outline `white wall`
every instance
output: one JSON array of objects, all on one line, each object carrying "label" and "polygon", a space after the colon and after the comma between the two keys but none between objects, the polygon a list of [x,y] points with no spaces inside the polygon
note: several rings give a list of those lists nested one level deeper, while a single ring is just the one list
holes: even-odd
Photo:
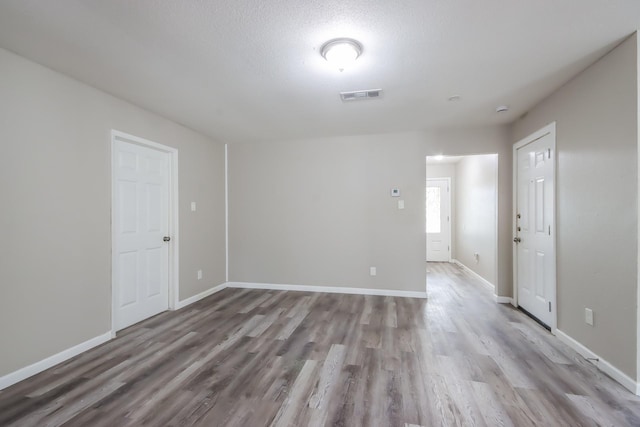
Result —
[{"label": "white wall", "polygon": [[[179,152],[180,232],[180,298],[184,299],[223,282],[225,278],[224,211],[224,146],[177,124],[127,103],[0,48],[0,128],[2,132],[2,154],[0,158],[0,228],[3,234],[0,249],[0,377],[102,334],[110,330],[111,283],[110,176],[110,130],[115,129],[177,148]],[[204,280],[198,281],[195,274],[198,268],[204,269]],[[190,201],[198,202],[198,211],[192,213],[189,208]]]},{"label": "white wall", "polygon": [[[456,231],[456,259],[489,282],[495,285],[497,277],[496,265],[497,243],[496,235],[497,217],[498,156],[496,154],[466,156],[456,164],[456,220],[454,224]],[[474,252],[479,255],[477,262],[474,256]]]},{"label": "white wall", "polygon": [[[634,34],[614,50],[576,77],[514,124],[512,141],[515,142],[556,120],[557,148],[556,202],[558,328],[584,345],[632,378],[636,378],[636,353],[638,257],[638,56],[637,35]],[[593,327],[584,322],[584,307],[593,308],[595,321]]]}]

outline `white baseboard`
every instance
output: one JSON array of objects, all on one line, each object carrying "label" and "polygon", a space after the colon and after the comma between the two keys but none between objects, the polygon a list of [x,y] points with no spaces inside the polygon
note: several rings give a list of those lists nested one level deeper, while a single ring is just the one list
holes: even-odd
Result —
[{"label": "white baseboard", "polygon": [[88,340],[35,363],[8,374],[4,376],[0,377],[0,391],[12,385],[52,367],[101,344],[110,340],[112,336],[110,331]]},{"label": "white baseboard", "polygon": [[607,361],[576,340],[560,330],[556,328],[556,337],[561,341],[566,344],[590,362],[594,364],[597,368],[619,383],[634,394],[639,395],[640,385],[634,380]]},{"label": "white baseboard", "polygon": [[499,296],[494,294],[495,299],[497,303],[504,304],[512,304],[513,306],[513,300],[511,297]]},{"label": "white baseboard", "polygon": [[180,309],[196,302],[211,295],[220,291],[226,288],[228,284],[224,283],[219,285],[218,285],[198,294],[181,301],[178,301],[176,305],[176,310]]},{"label": "white baseboard", "polygon": [[477,279],[486,287],[491,291],[492,291],[495,301],[502,304],[508,303],[513,305],[513,299],[510,297],[500,296],[496,295],[496,289],[495,285],[490,282],[468,267],[462,263],[458,260],[452,258],[452,262],[473,276]]},{"label": "white baseboard", "polygon": [[487,287],[495,294],[495,285],[490,282],[468,267],[459,261],[455,259],[452,259],[453,263],[454,263],[473,276],[477,279],[484,285]]},{"label": "white baseboard", "polygon": [[427,298],[426,292],[390,290],[340,287],[324,286],[310,286],[302,285],[280,284],[255,283],[243,282],[229,282],[225,285],[230,288],[239,288],[258,289],[273,290],[292,291],[315,292],[349,294],[366,295],[387,296],[417,298]]}]

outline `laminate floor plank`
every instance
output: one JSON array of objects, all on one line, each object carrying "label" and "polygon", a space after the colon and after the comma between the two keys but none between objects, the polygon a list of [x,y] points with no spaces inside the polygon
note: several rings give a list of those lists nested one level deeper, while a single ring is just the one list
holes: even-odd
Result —
[{"label": "laminate floor plank", "polygon": [[428,299],[243,289],[226,289],[175,312],[166,312],[119,332],[115,339],[0,392],[0,426],[258,426],[476,426],[595,425],[640,426],[640,399],[620,386],[524,314],[510,306],[496,304],[491,293],[476,277],[450,263],[427,263]]}]

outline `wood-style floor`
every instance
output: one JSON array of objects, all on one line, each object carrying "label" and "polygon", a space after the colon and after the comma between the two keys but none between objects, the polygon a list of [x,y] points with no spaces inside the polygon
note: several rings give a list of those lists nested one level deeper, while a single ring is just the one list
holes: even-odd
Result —
[{"label": "wood-style floor", "polygon": [[528,318],[510,306],[495,304],[488,290],[451,264],[428,264],[428,300],[386,297],[227,289],[182,310],[164,313],[126,330],[114,340],[0,392],[0,426],[122,426],[133,425],[170,426],[304,426],[311,425],[380,426],[442,425],[543,426],[640,425],[640,400],[603,374]]}]

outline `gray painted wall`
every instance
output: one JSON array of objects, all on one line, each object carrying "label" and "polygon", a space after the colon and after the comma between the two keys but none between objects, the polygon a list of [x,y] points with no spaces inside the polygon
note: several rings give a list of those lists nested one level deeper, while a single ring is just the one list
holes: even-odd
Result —
[{"label": "gray painted wall", "polygon": [[[110,169],[110,132],[113,128],[179,149],[180,233],[180,298],[184,299],[224,282],[224,149],[222,145],[174,123],[6,51],[0,48],[0,124],[3,152],[0,158],[0,223],[4,242],[0,247],[0,335],[2,342],[0,361],[0,377],[111,330],[111,292]],[[192,213],[189,208],[190,201],[198,202],[198,212]],[[196,281],[197,268],[204,269],[204,280]]]},{"label": "gray painted wall", "polygon": [[[499,244],[501,258],[499,291],[502,295],[511,293],[511,202],[511,149],[506,128],[494,127],[419,133],[408,133],[312,139],[261,144],[236,144],[229,147],[230,277],[231,281],[423,291],[425,287],[425,156],[439,154],[451,155],[498,153],[509,160],[500,163],[499,190],[502,195],[499,213],[501,221]],[[398,211],[395,199],[390,197],[391,187],[399,187],[407,208]],[[377,277],[369,276],[369,266],[377,266]]]},{"label": "gray painted wall", "polygon": [[[586,346],[632,378],[636,377],[636,344],[637,262],[638,142],[637,39],[634,35],[530,111],[528,115],[514,124],[512,142],[516,142],[553,121],[557,121],[557,206],[557,264],[558,328]],[[584,307],[594,309],[595,324],[591,327],[584,322]]]},{"label": "gray painted wall", "polygon": [[[456,164],[456,219],[454,223],[456,231],[456,259],[491,283],[495,285],[497,276],[496,267],[497,188],[498,156],[494,154],[466,156]],[[474,253],[478,253],[478,263],[474,257]]]}]

